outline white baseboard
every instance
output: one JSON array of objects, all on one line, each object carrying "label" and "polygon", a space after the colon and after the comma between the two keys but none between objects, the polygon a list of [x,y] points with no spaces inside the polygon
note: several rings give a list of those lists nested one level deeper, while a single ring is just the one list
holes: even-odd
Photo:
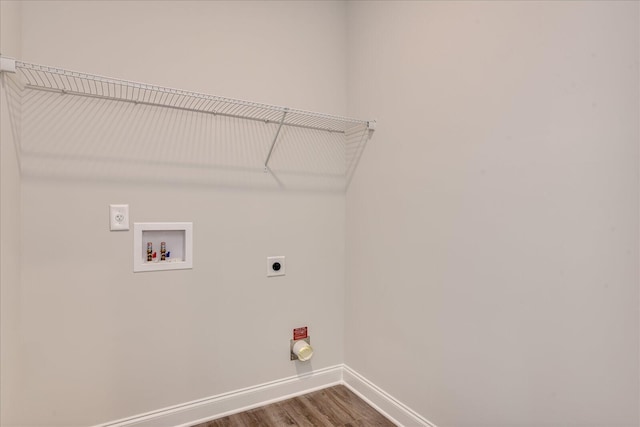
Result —
[{"label": "white baseboard", "polygon": [[421,426],[428,427],[436,427],[435,425],[393,397],[344,364],[343,369],[343,383],[356,394],[389,419],[400,426],[413,427]]},{"label": "white baseboard", "polygon": [[338,365],[291,377],[206,398],[102,424],[94,427],[186,427],[272,403],[342,383],[392,421],[400,426],[412,427],[416,426],[435,427],[436,426],[345,365]]},{"label": "white baseboard", "polygon": [[291,377],[206,398],[103,424],[95,427],[185,427],[247,410],[307,393],[319,389],[342,383],[343,365],[337,365],[332,367],[316,370],[310,373]]}]

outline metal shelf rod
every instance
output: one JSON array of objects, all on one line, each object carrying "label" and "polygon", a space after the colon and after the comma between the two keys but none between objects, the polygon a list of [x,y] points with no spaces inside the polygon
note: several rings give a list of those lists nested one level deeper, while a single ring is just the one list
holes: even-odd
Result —
[{"label": "metal shelf rod", "polygon": [[267,157],[264,164],[265,172],[268,170],[268,164],[272,154],[274,148],[281,130],[288,111],[285,111],[282,116],[279,126],[275,135],[272,143]]}]

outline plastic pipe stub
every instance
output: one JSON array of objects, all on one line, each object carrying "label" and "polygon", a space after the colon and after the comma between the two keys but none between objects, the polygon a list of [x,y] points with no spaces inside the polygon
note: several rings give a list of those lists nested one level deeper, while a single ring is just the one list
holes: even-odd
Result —
[{"label": "plastic pipe stub", "polygon": [[312,358],[313,354],[313,349],[309,343],[304,340],[300,340],[295,343],[293,347],[293,353],[297,356],[300,361],[307,361]]}]

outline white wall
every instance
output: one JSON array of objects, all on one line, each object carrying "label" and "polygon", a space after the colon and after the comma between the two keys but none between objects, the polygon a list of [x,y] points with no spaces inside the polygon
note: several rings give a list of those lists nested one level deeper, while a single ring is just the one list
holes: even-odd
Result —
[{"label": "white wall", "polygon": [[[309,324],[317,353],[310,367],[316,369],[344,362],[439,426],[638,425],[638,77],[638,3],[629,2],[411,2],[115,2],[2,2],[2,53],[39,63],[209,93],[379,120],[379,129],[365,151],[347,196],[345,225],[345,196],[328,192],[283,191],[130,179],[70,178],[56,169],[37,171],[37,162],[18,180],[3,101],[1,146],[2,224],[2,425],[84,425],[111,420],[300,373],[286,357],[290,329]],[[132,221],[194,221],[195,270],[132,274],[132,233],[107,232],[107,204],[130,203]],[[287,255],[287,276],[277,281],[264,279],[264,256]],[[65,162],[77,176],[87,172],[87,164]],[[71,147],[95,144],[76,135]],[[108,175],[119,170],[112,165],[100,169]],[[263,350],[263,357],[253,358],[254,346]],[[295,304],[310,300],[307,312]],[[346,286],[344,235],[347,239]]]},{"label": "white wall", "polygon": [[345,363],[439,426],[638,426],[638,263],[639,15],[637,2],[588,2],[349,2],[349,115],[378,118],[379,129],[365,152],[347,196],[347,270]]},{"label": "white wall", "polygon": [[[20,386],[19,345],[18,327],[20,320],[19,308],[20,294],[20,270],[19,265],[20,245],[20,179],[15,147],[3,85],[0,90],[0,233],[2,237],[0,241],[0,324],[2,328],[0,335],[0,395],[2,402],[0,416],[0,425],[11,425],[15,419],[13,409],[16,405],[16,392]],[[2,1],[0,5],[0,51],[4,56],[20,57],[20,44],[21,6],[19,2]]]},{"label": "white wall", "polygon": [[[38,170],[35,162],[22,177],[22,245],[28,249],[22,258],[22,298],[18,308],[23,321],[16,332],[21,338],[22,393],[6,392],[15,403],[17,425],[73,426],[104,422],[341,363],[343,359],[344,237],[344,193],[268,190],[245,187],[177,184],[170,175],[161,181],[117,178],[118,165],[103,166],[113,180],[89,175],[84,180]],[[76,70],[286,106],[344,114],[346,110],[346,5],[336,2],[71,2],[24,2],[22,6],[22,60]],[[194,221],[194,270],[157,273],[132,273],[132,232],[108,232],[108,204],[129,203],[132,221]],[[317,355],[305,368],[288,360],[291,329],[308,324]],[[266,279],[266,256],[286,255],[287,276]],[[78,122],[79,132],[66,144],[91,147],[95,140],[83,139],[85,123]],[[80,158],[65,163],[78,176],[86,172]],[[56,154],[55,135],[51,135],[51,150]],[[8,227],[3,223],[3,245]],[[260,180],[274,180],[267,173]]]}]

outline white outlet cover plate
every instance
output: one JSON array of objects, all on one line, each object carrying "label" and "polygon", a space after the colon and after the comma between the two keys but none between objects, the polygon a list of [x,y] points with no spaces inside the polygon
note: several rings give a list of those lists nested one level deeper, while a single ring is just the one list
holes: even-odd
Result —
[{"label": "white outlet cover plate", "polygon": [[120,205],[111,204],[109,213],[110,217],[110,230],[112,231],[129,230],[129,206],[125,204],[124,205],[120,204]]},{"label": "white outlet cover plate", "polygon": [[[285,256],[274,256],[270,257],[267,257],[267,277],[280,276],[285,275]],[[276,262],[280,264],[280,270],[274,270],[273,266]]]}]

